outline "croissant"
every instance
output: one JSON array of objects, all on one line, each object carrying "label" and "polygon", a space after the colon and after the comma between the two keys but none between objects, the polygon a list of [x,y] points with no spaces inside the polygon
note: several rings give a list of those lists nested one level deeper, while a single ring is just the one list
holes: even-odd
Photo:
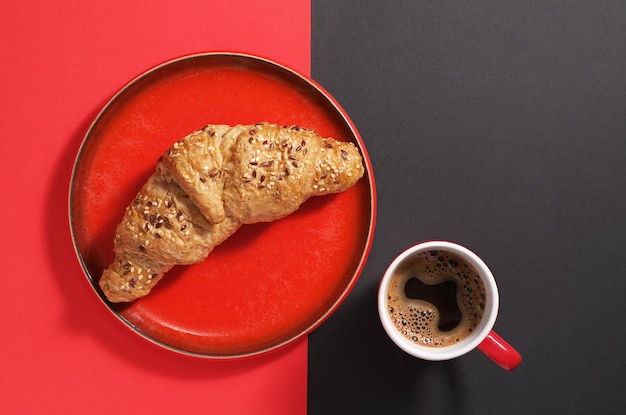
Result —
[{"label": "croissant", "polygon": [[148,294],[168,270],[177,265],[189,265],[202,262],[216,246],[223,242],[244,224],[274,221],[295,212],[309,197],[341,192],[353,186],[364,174],[361,155],[354,144],[322,137],[313,131],[296,126],[282,126],[266,123],[251,125],[209,125],[177,142],[159,159],[156,169],[126,209],[123,218],[116,228],[114,239],[114,260],[103,271],[98,284],[110,302],[130,302]]}]

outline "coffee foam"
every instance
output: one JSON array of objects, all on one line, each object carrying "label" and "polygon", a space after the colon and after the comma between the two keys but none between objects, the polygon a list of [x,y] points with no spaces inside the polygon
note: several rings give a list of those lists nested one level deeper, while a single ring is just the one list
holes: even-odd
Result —
[{"label": "coffee foam", "polygon": [[[486,304],[486,294],[483,282],[478,273],[474,268],[458,256],[440,250],[421,252],[406,260],[396,271],[392,277],[388,286],[387,297],[387,307],[394,325],[401,334],[408,339],[418,344],[431,347],[443,347],[455,344],[462,340],[474,331],[483,317]],[[441,331],[438,327],[440,317],[439,310],[432,304],[423,300],[408,298],[405,294],[405,284],[412,278],[416,278],[428,285],[435,285],[448,281],[453,281],[456,285],[456,297],[457,305],[461,313],[461,320],[457,326],[447,331]]]}]

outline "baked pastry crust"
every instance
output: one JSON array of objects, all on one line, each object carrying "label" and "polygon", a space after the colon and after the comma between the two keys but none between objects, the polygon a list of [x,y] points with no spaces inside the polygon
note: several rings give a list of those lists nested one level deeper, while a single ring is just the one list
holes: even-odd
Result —
[{"label": "baked pastry crust", "polygon": [[160,158],[156,169],[127,208],[123,218],[116,228],[114,243],[115,260],[103,271],[99,284],[108,300],[112,302],[128,302],[147,295],[168,270],[177,265],[188,265],[202,262],[214,248],[228,238],[242,225],[276,220],[295,212],[309,197],[341,192],[353,186],[364,174],[361,155],[354,144],[321,137],[313,131],[296,126],[282,126],[266,123],[251,125],[209,125],[177,142]]}]

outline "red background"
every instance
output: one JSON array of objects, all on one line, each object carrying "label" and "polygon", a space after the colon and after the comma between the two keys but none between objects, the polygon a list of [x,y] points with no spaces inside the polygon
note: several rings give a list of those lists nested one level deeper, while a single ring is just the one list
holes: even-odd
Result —
[{"label": "red background", "polygon": [[157,348],[130,332],[102,308],[81,272],[71,244],[67,215],[67,193],[73,160],[83,135],[99,109],[123,84],[154,65],[185,54],[209,51],[230,50],[262,55],[308,74],[310,70],[310,2],[289,0],[243,1],[175,1],[101,2],[65,1],[28,2],[11,0],[3,2],[0,77],[2,96],[0,112],[4,149],[0,154],[2,189],[0,202],[5,209],[0,244],[3,268],[0,307],[3,316],[1,352],[0,409],[5,413],[83,413],[100,409],[122,413],[132,412],[223,413],[305,414],[307,394],[307,340],[265,356],[236,361],[209,361],[179,355]]}]

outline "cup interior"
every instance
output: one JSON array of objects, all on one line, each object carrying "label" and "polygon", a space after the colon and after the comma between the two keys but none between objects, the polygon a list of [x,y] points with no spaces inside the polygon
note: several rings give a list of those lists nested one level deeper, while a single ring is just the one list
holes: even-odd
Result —
[{"label": "cup interior", "polygon": [[[492,329],[497,316],[499,304],[499,297],[496,283],[492,274],[488,267],[478,256],[468,249],[460,245],[444,241],[429,241],[412,246],[396,257],[388,267],[383,276],[379,286],[378,297],[378,309],[381,322],[386,332],[393,342],[407,353],[419,358],[436,361],[453,359],[467,353],[475,348],[482,342]],[[388,299],[390,282],[399,269],[416,260],[420,254],[434,251],[443,251],[461,259],[471,266],[481,278],[485,291],[485,299],[483,315],[476,327],[465,337],[453,344],[442,346],[426,346],[411,340],[403,335],[396,327],[389,311]]]}]

